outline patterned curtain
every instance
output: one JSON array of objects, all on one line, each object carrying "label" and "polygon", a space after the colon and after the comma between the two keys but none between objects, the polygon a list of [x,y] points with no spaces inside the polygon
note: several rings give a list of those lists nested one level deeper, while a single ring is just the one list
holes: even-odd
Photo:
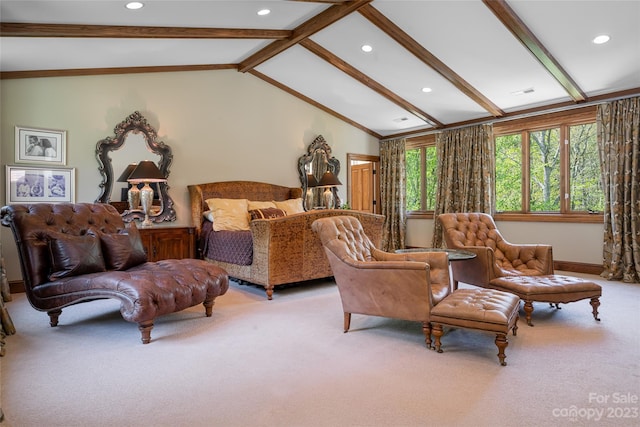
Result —
[{"label": "patterned curtain", "polygon": [[385,217],[382,244],[382,250],[391,251],[405,247],[406,217],[406,185],[405,139],[388,140],[380,143],[380,160],[381,212]]},{"label": "patterned curtain", "polygon": [[[438,180],[436,198],[434,210],[434,220],[440,213],[459,212],[481,212],[493,214],[495,206],[495,152],[492,133],[493,129],[492,125],[487,124],[445,131],[436,136],[436,146],[438,162],[437,174]],[[438,248],[443,246],[442,230],[439,222],[435,219],[432,246]]]},{"label": "patterned curtain", "polygon": [[599,150],[602,170],[605,200],[604,223],[603,264],[604,270],[601,276],[611,280],[640,283],[640,96],[611,102],[599,105],[597,109],[597,126]]}]

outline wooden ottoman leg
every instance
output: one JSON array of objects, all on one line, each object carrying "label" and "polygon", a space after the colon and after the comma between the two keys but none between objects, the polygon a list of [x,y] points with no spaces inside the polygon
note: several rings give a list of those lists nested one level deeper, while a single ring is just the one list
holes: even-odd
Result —
[{"label": "wooden ottoman leg", "polygon": [[600,305],[599,298],[597,297],[593,298],[592,297],[590,303],[593,308],[593,315],[595,320],[600,321],[600,319],[598,316],[598,308]]},{"label": "wooden ottoman leg", "polygon": [[432,331],[435,338],[435,349],[438,353],[442,353],[443,352],[441,348],[441,342],[440,338],[442,337],[443,333],[443,328],[441,324],[436,323],[432,325]]},{"label": "wooden ottoman leg", "polygon": [[515,322],[513,327],[512,330],[513,336],[516,336],[517,334],[518,324],[519,316],[516,316]]},{"label": "wooden ottoman leg", "polygon": [[527,324],[530,326],[534,326],[531,321],[532,315],[534,309],[533,308],[532,302],[529,300],[525,300],[524,309],[526,317]]},{"label": "wooden ottoman leg", "polygon": [[431,332],[431,324],[428,322],[423,322],[422,324],[423,332],[425,336],[425,342],[428,349],[432,349]]},{"label": "wooden ottoman leg", "polygon": [[508,346],[508,342],[505,334],[497,334],[496,336],[495,343],[499,350],[498,355],[497,355],[499,359],[502,366],[506,366],[505,358],[506,358],[505,352],[504,352],[507,346]]},{"label": "wooden ottoman leg", "polygon": [[50,326],[54,327],[58,325],[58,319],[63,310],[60,309],[55,309],[57,310],[52,310],[47,312],[50,318]]},{"label": "wooden ottoman leg", "polygon": [[151,331],[153,328],[153,320],[145,322],[140,322],[138,327],[141,333],[141,340],[143,344],[148,344],[151,340],[151,336],[150,338]]}]

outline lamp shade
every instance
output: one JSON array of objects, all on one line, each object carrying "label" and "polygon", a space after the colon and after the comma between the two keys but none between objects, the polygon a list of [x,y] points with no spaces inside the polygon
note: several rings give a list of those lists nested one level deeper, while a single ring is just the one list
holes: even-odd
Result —
[{"label": "lamp shade", "polygon": [[313,174],[307,174],[307,187],[309,188],[318,186],[319,183]]},{"label": "lamp shade", "polygon": [[326,171],[322,177],[318,185],[320,187],[327,187],[339,185],[343,185],[341,183],[334,174],[330,171]]},{"label": "lamp shade", "polygon": [[117,180],[117,182],[127,182],[129,177],[133,171],[137,166],[137,163],[130,163],[125,169]]},{"label": "lamp shade", "polygon": [[129,176],[128,179],[129,182],[166,182],[166,179],[155,163],[153,161],[145,160],[140,162],[137,166]]}]

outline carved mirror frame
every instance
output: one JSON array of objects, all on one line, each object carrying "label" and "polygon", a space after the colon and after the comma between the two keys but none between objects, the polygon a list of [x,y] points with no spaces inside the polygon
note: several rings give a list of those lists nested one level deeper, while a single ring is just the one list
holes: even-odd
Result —
[{"label": "carved mirror frame", "polygon": [[[325,189],[319,188],[313,188],[313,203],[310,207],[306,196],[308,188],[308,184],[307,175],[312,172],[318,183],[321,179],[323,174],[328,170],[332,172],[335,176],[339,178],[340,166],[339,160],[332,156],[332,150],[321,134],[307,147],[307,153],[299,158],[298,163],[298,170],[303,192],[303,205],[306,211],[313,209],[316,206],[323,206],[322,194]],[[334,196],[334,206],[326,207],[328,209],[340,208],[341,202],[337,193],[337,188],[333,187],[331,190]]]},{"label": "carved mirror frame", "polygon": [[[157,132],[137,110],[114,128],[115,137],[108,137],[99,141],[96,146],[96,156],[99,166],[99,171],[102,176],[102,181],[99,185],[101,191],[95,203],[109,203],[114,185],[114,176],[110,153],[123,147],[129,133],[138,134],[143,134],[148,150],[160,157],[158,167],[164,176],[169,179],[169,167],[173,158],[171,148],[161,141],[157,141]],[[150,220],[154,222],[173,221],[177,218],[173,201],[168,193],[169,186],[165,181],[157,184],[161,205],[160,211],[150,216]],[[128,222],[138,219],[142,220],[146,217],[142,210],[126,210],[122,215],[123,221]],[[140,161],[145,159],[132,159],[132,161]]]}]

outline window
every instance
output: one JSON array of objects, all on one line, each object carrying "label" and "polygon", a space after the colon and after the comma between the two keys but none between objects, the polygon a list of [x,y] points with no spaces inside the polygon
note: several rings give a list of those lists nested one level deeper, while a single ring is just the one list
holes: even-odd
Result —
[{"label": "window", "polygon": [[591,109],[576,113],[566,112],[555,116],[549,115],[526,122],[522,121],[506,125],[494,125],[496,153],[496,211],[501,212],[568,214],[602,212],[604,208],[604,195],[601,187],[600,168],[596,135],[595,112]]},{"label": "window", "polygon": [[409,142],[407,142],[405,153],[406,161],[406,203],[408,212],[426,212],[434,210],[435,203],[437,178],[436,174],[437,164],[437,159],[435,143],[435,135],[429,135],[425,137],[414,138]]}]

